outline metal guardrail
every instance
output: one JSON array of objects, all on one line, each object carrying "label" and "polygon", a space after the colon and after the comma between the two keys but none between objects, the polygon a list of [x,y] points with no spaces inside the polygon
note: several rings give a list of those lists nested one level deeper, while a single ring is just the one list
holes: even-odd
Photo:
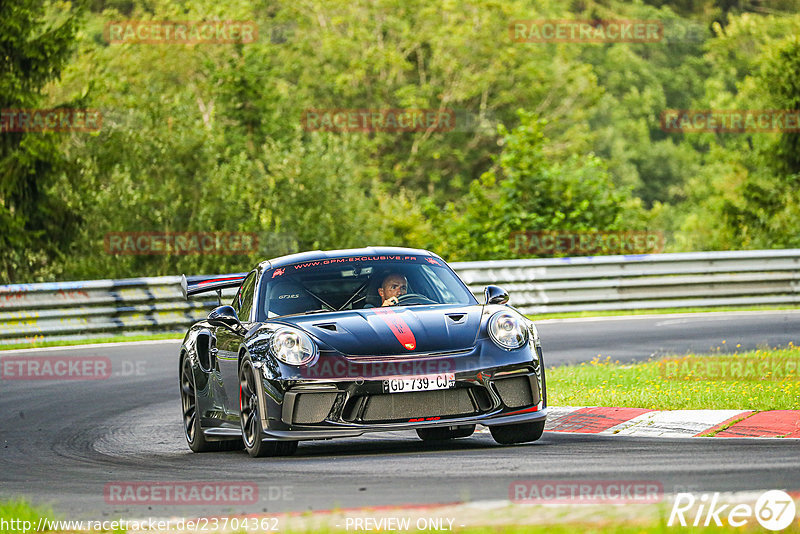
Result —
[{"label": "metal guardrail", "polygon": [[[481,302],[485,284],[502,285],[511,294],[511,303],[526,314],[577,311],[719,306],[726,305],[800,304],[800,249],[778,250],[685,253],[627,256],[606,256],[451,263],[453,267]],[[204,317],[218,302],[214,294],[184,301],[180,288],[180,276],[0,286],[0,344],[30,343],[45,340],[66,340],[117,335],[181,332],[191,323]],[[222,297],[232,297],[235,291],[227,290]]]},{"label": "metal guardrail", "polygon": [[[188,300],[184,299],[180,286],[181,276],[161,277],[11,285],[0,286],[0,345],[26,343],[48,340],[75,340],[122,335],[137,335],[186,331],[186,327],[205,316],[217,303],[216,295],[212,294]],[[223,291],[223,297],[232,298],[234,290]]]},{"label": "metal guardrail", "polygon": [[800,303],[800,249],[680,253],[626,256],[606,256],[454,263],[450,264],[477,296],[486,284],[501,284],[511,294],[511,304],[527,314],[580,311],[640,309]]}]

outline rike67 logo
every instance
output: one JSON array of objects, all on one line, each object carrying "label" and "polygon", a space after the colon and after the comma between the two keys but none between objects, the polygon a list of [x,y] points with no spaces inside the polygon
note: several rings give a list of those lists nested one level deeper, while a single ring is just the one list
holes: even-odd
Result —
[{"label": "rike67 logo", "polygon": [[748,524],[754,519],[765,529],[773,531],[780,531],[791,525],[796,516],[796,506],[791,496],[780,490],[770,490],[760,495],[754,505],[739,503],[722,502],[719,492],[701,494],[699,498],[690,493],[677,493],[668,521],[668,526],[700,526],[707,527],[712,525],[717,526],[729,525],[733,527],[741,527]]}]

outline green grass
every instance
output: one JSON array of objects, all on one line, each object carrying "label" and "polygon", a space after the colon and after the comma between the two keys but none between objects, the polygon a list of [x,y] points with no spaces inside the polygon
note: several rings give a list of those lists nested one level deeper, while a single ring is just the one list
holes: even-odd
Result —
[{"label": "green grass", "polygon": [[766,305],[758,306],[740,306],[700,307],[669,308],[622,310],[583,311],[575,312],[530,314],[526,316],[533,320],[559,319],[566,318],[583,318],[636,315],[683,313],[698,313],[742,311],[785,310],[795,310],[800,309],[800,306],[796,306],[788,305],[784,306]]},{"label": "green grass", "polygon": [[[453,531],[457,534],[529,534],[533,533],[546,534],[650,534],[654,533],[667,534],[737,532],[735,533],[766,532],[753,520],[749,521],[747,525],[737,528],[727,525],[720,527],[693,527],[667,526],[666,521],[641,521],[626,523],[603,520],[596,522],[572,522],[548,524],[548,523],[530,525],[471,527],[453,527]],[[357,532],[370,532],[365,530],[313,529],[302,534],[308,534],[312,532],[320,534],[341,534]],[[800,527],[794,524],[779,532],[782,533],[800,533]],[[412,528],[407,531],[397,531],[400,532],[441,532],[436,530],[420,531]],[[289,534],[293,531],[284,531]],[[293,532],[300,534],[299,530]]]},{"label": "green grass", "polygon": [[[545,518],[533,524],[454,527],[454,531],[460,534],[525,534],[529,533],[570,534],[577,532],[592,534],[609,533],[622,534],[659,533],[667,534],[693,532],[748,532],[763,531],[751,517],[746,526],[737,528],[729,526],[707,528],[667,526],[668,507],[662,504],[660,508],[641,508],[642,514],[627,517],[618,515],[629,509],[624,507],[608,508],[597,516],[595,521],[588,522],[585,514],[579,512],[580,521],[569,521],[570,509],[565,507],[558,515],[549,514],[549,519]],[[12,529],[0,522],[0,534],[33,534],[40,517],[54,519],[52,512],[46,509],[34,507],[24,500],[0,501],[0,519],[8,523],[12,520],[30,521],[31,530]],[[287,534],[343,534],[356,531],[329,527],[323,522],[333,520],[333,516],[327,519],[309,514],[304,514],[306,520],[305,527],[280,528],[280,532]],[[520,514],[528,521],[543,509],[534,505],[528,510],[524,507],[514,508],[516,514]],[[787,533],[800,533],[800,526],[796,521],[782,532]],[[88,534],[101,531],[87,530],[82,532]],[[490,525],[494,518],[485,518]],[[399,509],[397,514],[390,515],[405,515]],[[364,516],[372,516],[367,509]],[[414,528],[408,532],[419,532]],[[337,522],[342,522],[341,515]]]},{"label": "green grass", "polygon": [[[570,522],[562,524],[542,525],[526,525],[514,526],[457,528],[453,530],[460,534],[526,534],[530,533],[553,534],[598,534],[603,533],[626,534],[639,534],[662,533],[660,534],[706,532],[710,533],[729,532],[765,532],[757,524],[736,528],[726,525],[722,527],[690,527],[668,526],[665,521],[647,521],[626,523],[603,521],[595,523],[579,522]],[[795,533],[800,532],[800,528],[795,524],[781,531],[785,533]]]},{"label": "green grass", "polygon": [[21,343],[5,345],[0,345],[0,351],[7,350],[62,346],[71,346],[89,344],[128,342],[151,340],[183,340],[182,333],[172,333],[147,334],[137,335],[123,335],[75,340],[49,341],[38,341],[31,343]]},{"label": "green grass", "polygon": [[0,533],[9,533],[22,534],[22,530],[12,529],[10,524],[4,525],[3,521],[8,523],[12,520],[28,521],[34,526],[31,528],[35,529],[40,517],[52,518],[52,511],[42,508],[36,509],[23,499],[15,499],[17,500],[0,501]]},{"label": "green grass", "polygon": [[780,379],[717,380],[679,372],[672,375],[666,371],[668,363],[679,368],[683,362],[692,364],[697,362],[722,364],[734,360],[753,364],[757,367],[760,362],[789,361],[800,362],[800,348],[791,345],[785,349],[761,349],[728,355],[689,355],[664,358],[637,364],[622,364],[609,358],[602,360],[598,357],[589,363],[551,368],[547,370],[548,404],[555,406],[609,406],[672,410],[677,409],[712,409],[771,410],[800,410],[800,380],[796,374]]}]

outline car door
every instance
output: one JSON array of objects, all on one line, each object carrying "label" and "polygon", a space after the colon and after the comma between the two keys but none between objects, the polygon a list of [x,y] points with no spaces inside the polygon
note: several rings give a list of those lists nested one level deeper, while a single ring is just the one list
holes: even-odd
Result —
[{"label": "car door", "polygon": [[239,351],[243,338],[244,333],[252,322],[251,314],[253,306],[253,298],[256,284],[257,272],[253,270],[245,279],[231,304],[245,328],[234,330],[218,326],[216,334],[218,351],[217,355],[226,398],[226,413],[231,417],[238,418],[240,409],[238,368],[239,362]]}]

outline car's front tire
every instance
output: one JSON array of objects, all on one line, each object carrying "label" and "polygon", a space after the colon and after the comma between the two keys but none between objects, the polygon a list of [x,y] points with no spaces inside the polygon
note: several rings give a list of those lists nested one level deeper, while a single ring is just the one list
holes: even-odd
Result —
[{"label": "car's front tire", "polygon": [[490,431],[493,438],[497,443],[506,445],[537,441],[541,437],[545,426],[545,420],[528,423],[523,423],[495,426],[490,426]]},{"label": "car's front tire", "polygon": [[420,439],[424,441],[441,441],[459,438],[469,437],[475,432],[475,425],[462,425],[452,429],[448,427],[426,428],[417,429],[416,431]]},{"label": "car's front tire", "polygon": [[298,441],[262,441],[263,433],[257,389],[260,385],[259,376],[249,356],[245,356],[241,364],[239,373],[240,385],[240,415],[242,434],[245,448],[251,457],[286,456],[294,454],[298,445]]}]

